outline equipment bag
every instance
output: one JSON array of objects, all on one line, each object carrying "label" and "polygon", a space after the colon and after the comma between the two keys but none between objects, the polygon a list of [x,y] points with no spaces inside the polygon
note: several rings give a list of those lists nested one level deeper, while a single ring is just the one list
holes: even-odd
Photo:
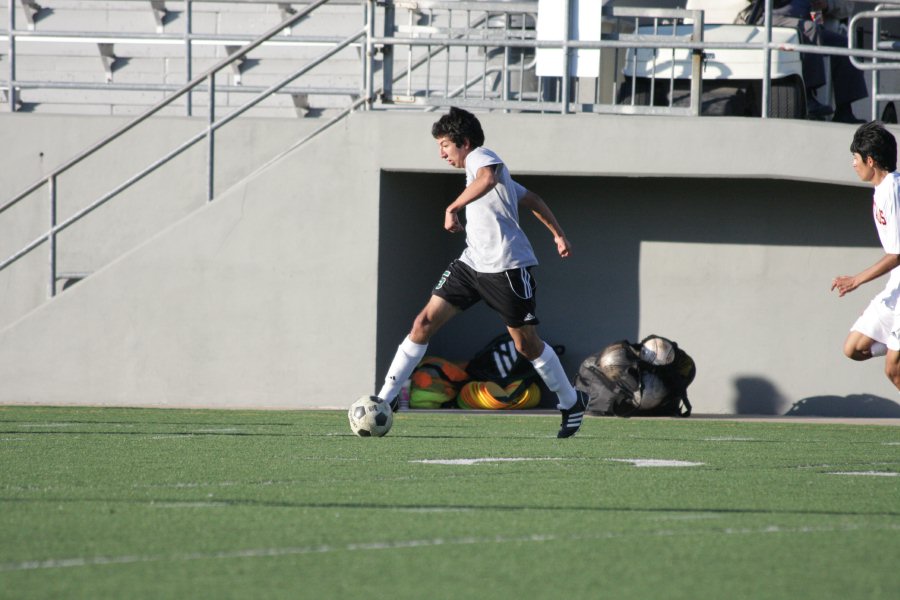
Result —
[{"label": "equipment bag", "polygon": [[574,381],[576,389],[588,393],[591,399],[591,410],[597,413],[624,417],[639,416],[690,416],[692,408],[687,395],[687,388],[696,376],[696,367],[693,359],[672,340],[656,335],[650,335],[634,345],[627,340],[621,340],[607,346],[600,352],[589,356],[582,362]]},{"label": "equipment bag", "polygon": [[[641,363],[642,374],[647,373],[655,375],[662,383],[665,391],[660,402],[656,406],[645,408],[641,412],[647,415],[654,415],[688,417],[693,410],[687,394],[687,389],[696,376],[696,365],[693,359],[672,340],[658,335],[649,335],[640,342],[639,346],[642,358]],[[651,347],[664,347],[671,346],[672,352],[663,359],[654,359],[648,355],[647,349]],[[644,382],[642,378],[642,387]]]},{"label": "equipment bag", "polygon": [[[532,384],[542,385],[542,380],[529,360],[519,354],[509,333],[504,333],[494,338],[477,353],[470,361],[466,367],[466,371],[472,380],[496,383],[505,390],[514,382],[518,384],[515,389],[508,391],[508,397],[513,398],[519,398],[529,389]],[[558,356],[565,354],[565,347],[561,345],[552,345],[553,349]]]},{"label": "equipment bag", "polygon": [[634,346],[626,340],[620,340],[589,356],[582,362],[575,376],[574,383],[575,388],[588,394],[590,398],[590,406],[592,411],[602,414],[612,415],[633,406],[633,397],[640,385],[640,357]]},{"label": "equipment bag", "polygon": [[460,389],[469,379],[465,370],[460,366],[443,358],[434,356],[425,356],[409,377],[411,381],[409,396],[409,402],[410,408],[421,409],[434,409],[448,407],[455,402]]}]

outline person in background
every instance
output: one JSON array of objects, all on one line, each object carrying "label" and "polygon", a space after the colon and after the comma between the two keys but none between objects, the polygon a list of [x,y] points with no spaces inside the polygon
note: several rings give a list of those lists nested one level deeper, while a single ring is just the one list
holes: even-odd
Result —
[{"label": "person in background", "polygon": [[[834,109],[815,98],[814,91],[827,83],[824,55],[803,53],[802,57],[804,81],[807,89],[808,115],[812,117],[823,118],[832,113],[832,122],[861,123],[852,110],[852,103],[867,97],[868,93],[863,73],[852,65],[848,56],[829,55],[830,71],[835,105]],[[797,29],[802,43],[813,45],[847,48],[848,42],[846,34],[835,28],[826,26],[827,21],[834,22],[849,17],[851,10],[848,0],[773,0],[772,25]],[[751,6],[738,17],[750,23],[762,24],[764,20],[764,0],[751,0]]]}]

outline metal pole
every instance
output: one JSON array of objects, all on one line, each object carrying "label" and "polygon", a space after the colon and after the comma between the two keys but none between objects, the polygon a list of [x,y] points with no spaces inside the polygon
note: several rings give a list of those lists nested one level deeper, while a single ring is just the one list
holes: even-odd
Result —
[{"label": "metal pole", "polygon": [[570,0],[564,0],[564,6],[565,14],[563,44],[563,68],[561,98],[561,114],[568,114],[570,109],[570,70],[571,60],[569,44],[572,29],[573,7],[573,2]]},{"label": "metal pole", "polygon": [[[382,97],[385,102],[393,102],[393,65],[394,46],[392,41],[385,43],[382,47]],[[385,38],[392,38],[394,34],[396,12],[393,2],[389,2],[383,5],[383,33]]]},{"label": "metal pole", "polygon": [[49,198],[49,210],[50,226],[47,239],[49,248],[49,279],[48,296],[51,298],[55,297],[56,292],[57,257],[56,246],[57,230],[56,232],[57,218],[56,175],[51,175],[48,180]]},{"label": "metal pole", "polygon": [[[507,47],[503,49],[503,69],[501,75],[501,88],[502,100],[506,101],[510,99],[510,83],[509,79],[510,75],[510,57],[511,49]],[[504,17],[504,37],[509,38],[509,28],[511,16],[507,13]],[[509,113],[509,110],[505,108],[504,113]],[[524,20],[524,14],[522,18]]]},{"label": "metal pole", "polygon": [[[365,94],[368,86],[368,72],[371,65],[368,55],[368,48],[364,40],[357,50],[357,53],[360,58],[361,78],[359,84],[359,97],[366,98]],[[370,7],[368,0],[363,3],[363,11],[362,15],[363,21],[362,27],[365,32],[365,40],[367,41],[371,36],[368,28]],[[361,110],[365,111],[369,109],[369,105],[367,102],[361,105]]]},{"label": "metal pole", "polygon": [[[192,0],[185,0],[185,11],[186,15],[185,30],[185,64],[186,82],[190,82],[192,78],[192,42],[191,38],[192,32]],[[186,116],[192,116],[192,91],[188,91],[186,98]]]},{"label": "metal pole", "polygon": [[[691,111],[694,116],[700,116],[702,104],[703,58],[703,51],[695,48],[692,53],[691,105]],[[703,41],[704,12],[698,12],[699,17],[694,20],[692,36],[692,41]],[[676,28],[673,24],[673,32]]]},{"label": "metal pole", "polygon": [[211,202],[214,196],[214,172],[215,150],[215,107],[216,103],[215,94],[215,82],[216,74],[212,73],[209,78],[209,102],[208,121],[207,144],[207,202]]},{"label": "metal pole", "polygon": [[15,5],[13,0],[7,0],[8,8],[8,36],[9,54],[8,77],[8,100],[10,112],[16,112],[16,92],[14,83],[16,76],[16,60],[15,25]]},{"label": "metal pole", "polygon": [[[770,113],[771,67],[771,53],[770,46],[772,38],[772,30],[771,15],[773,4],[773,0],[765,0],[765,13],[764,22],[766,47],[764,53],[764,69],[762,85],[761,112],[761,118],[768,118]],[[801,101],[806,101],[805,96]]]},{"label": "metal pole", "polygon": [[367,0],[366,5],[365,18],[366,40],[365,44],[364,69],[364,97],[366,101],[364,106],[365,110],[371,110],[373,102],[372,96],[374,87],[374,48],[371,40],[374,36],[374,0]]},{"label": "metal pole", "polygon": [[[874,120],[878,118],[878,95],[880,79],[879,75],[879,71],[876,66],[872,72],[871,114],[871,119]],[[880,29],[880,19],[874,16],[872,30],[872,51],[878,50],[879,33]],[[848,31],[848,47],[852,47],[852,42],[851,37],[855,33],[852,31]],[[872,61],[873,65],[878,64],[878,59],[873,57]],[[880,6],[875,8],[876,12],[880,8]]]}]

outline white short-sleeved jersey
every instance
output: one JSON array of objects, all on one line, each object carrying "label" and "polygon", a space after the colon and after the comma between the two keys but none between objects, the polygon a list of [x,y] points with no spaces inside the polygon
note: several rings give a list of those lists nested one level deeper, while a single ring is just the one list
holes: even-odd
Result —
[{"label": "white short-sleeved jersey", "polygon": [[[880,183],[875,188],[873,199],[873,216],[878,235],[885,254],[900,254],[900,173],[891,173]],[[898,297],[900,297],[900,267],[891,271],[886,287],[876,298],[894,312],[898,314]]]},{"label": "white short-sleeved jersey", "polygon": [[518,200],[527,190],[512,179],[503,161],[491,150],[480,147],[469,152],[465,160],[466,186],[470,185],[475,179],[479,168],[496,165],[498,183],[491,191],[465,207],[466,248],[459,259],[479,273],[497,273],[516,268],[534,266],[538,263],[529,240],[519,225]]}]

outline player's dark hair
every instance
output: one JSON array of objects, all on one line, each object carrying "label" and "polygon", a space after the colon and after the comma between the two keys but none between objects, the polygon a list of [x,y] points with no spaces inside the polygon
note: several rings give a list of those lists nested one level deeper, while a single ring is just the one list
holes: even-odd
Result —
[{"label": "player's dark hair", "polygon": [[432,134],[435,139],[447,137],[458,147],[462,146],[467,139],[473,149],[483,145],[485,137],[480,122],[471,112],[455,107],[451,107],[448,113],[435,122],[432,127]]},{"label": "player's dark hair", "polygon": [[897,145],[894,136],[878,121],[871,121],[859,127],[855,133],[850,148],[851,153],[858,153],[864,161],[871,157],[879,168],[892,172],[896,170],[897,154]]}]

